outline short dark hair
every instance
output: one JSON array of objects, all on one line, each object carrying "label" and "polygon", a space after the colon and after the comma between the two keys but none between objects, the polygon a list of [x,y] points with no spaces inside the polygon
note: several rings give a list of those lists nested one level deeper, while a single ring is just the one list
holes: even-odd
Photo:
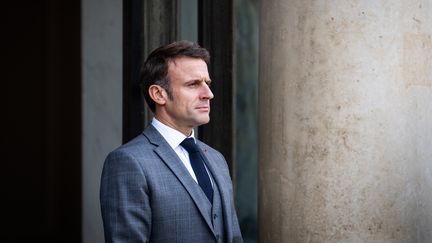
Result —
[{"label": "short dark hair", "polygon": [[197,44],[189,41],[177,41],[160,47],[154,50],[147,58],[141,69],[140,81],[142,92],[148,105],[153,112],[155,112],[155,103],[150,96],[148,90],[150,86],[155,84],[160,86],[167,91],[169,98],[173,99],[169,81],[167,76],[168,74],[168,66],[169,62],[176,58],[183,57],[189,57],[202,59],[202,60],[209,64],[210,56],[208,51]]}]

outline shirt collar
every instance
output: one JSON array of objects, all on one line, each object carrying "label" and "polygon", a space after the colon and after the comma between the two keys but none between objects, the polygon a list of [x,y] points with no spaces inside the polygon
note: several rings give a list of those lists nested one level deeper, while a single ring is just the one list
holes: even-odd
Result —
[{"label": "shirt collar", "polygon": [[[159,121],[155,118],[153,118],[151,123],[156,129],[165,139],[168,143],[173,149],[176,149],[185,138],[188,138],[184,134],[175,129],[168,126]],[[192,129],[192,134],[188,137],[192,137],[195,141],[196,143],[196,140],[194,136],[194,129]]]}]

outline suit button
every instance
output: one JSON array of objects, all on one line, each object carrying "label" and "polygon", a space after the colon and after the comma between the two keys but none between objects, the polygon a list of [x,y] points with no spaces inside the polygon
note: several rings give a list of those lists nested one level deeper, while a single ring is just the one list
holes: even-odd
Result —
[{"label": "suit button", "polygon": [[221,236],[217,235],[216,236],[217,241],[219,241],[220,237]]},{"label": "suit button", "polygon": [[213,219],[216,219],[217,218],[217,214],[214,214],[213,217]]}]

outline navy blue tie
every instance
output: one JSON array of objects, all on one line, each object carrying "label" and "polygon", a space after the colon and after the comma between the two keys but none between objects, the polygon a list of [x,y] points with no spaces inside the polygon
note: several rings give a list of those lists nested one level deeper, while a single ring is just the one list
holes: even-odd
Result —
[{"label": "navy blue tie", "polygon": [[190,161],[199,185],[202,189],[211,203],[213,198],[213,190],[209,176],[204,165],[204,160],[201,153],[199,147],[195,143],[194,138],[187,138],[179,144],[188,151]]}]

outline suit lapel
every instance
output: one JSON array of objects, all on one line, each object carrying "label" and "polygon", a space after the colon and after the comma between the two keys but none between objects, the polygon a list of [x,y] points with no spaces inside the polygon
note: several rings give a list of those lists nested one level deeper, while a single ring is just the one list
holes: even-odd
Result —
[{"label": "suit lapel", "polygon": [[165,164],[166,164],[181,183],[187,191],[193,200],[214,235],[215,233],[213,230],[212,223],[210,217],[207,212],[206,205],[208,205],[207,199],[200,194],[202,194],[201,190],[189,173],[173,149],[169,145],[158,131],[154,127],[150,125],[144,132],[144,134],[149,140],[152,143],[156,146],[154,150]]},{"label": "suit lapel", "polygon": [[[230,185],[224,179],[222,174],[219,172],[224,170],[216,167],[222,162],[214,160],[219,159],[211,155],[207,150],[200,146],[202,150],[201,152],[206,156],[204,156],[205,163],[212,175],[215,183],[218,187],[221,198],[222,209],[224,216],[224,225],[226,235],[228,240],[232,238],[232,210],[231,206],[233,202],[232,201],[229,190]],[[224,163],[226,161],[221,161]]]}]

